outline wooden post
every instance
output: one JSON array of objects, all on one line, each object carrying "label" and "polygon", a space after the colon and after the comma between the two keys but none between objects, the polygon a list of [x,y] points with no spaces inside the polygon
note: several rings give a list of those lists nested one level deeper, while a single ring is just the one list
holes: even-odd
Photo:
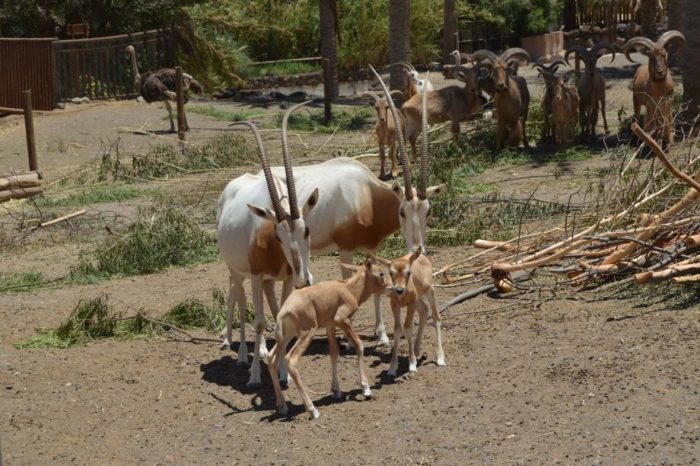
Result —
[{"label": "wooden post", "polygon": [[28,155],[29,169],[31,171],[38,171],[38,166],[33,119],[31,90],[22,90],[23,98],[23,108],[25,124],[26,139]]},{"label": "wooden post", "polygon": [[183,69],[178,65],[175,69],[176,71],[176,94],[177,116],[178,134],[178,138],[181,142],[185,140],[185,135],[186,127],[185,123],[184,102],[183,77]]},{"label": "wooden post", "polygon": [[332,91],[332,86],[331,65],[329,59],[322,59],[323,69],[324,95],[324,121],[327,126],[332,118],[332,114],[331,103],[333,98]]}]

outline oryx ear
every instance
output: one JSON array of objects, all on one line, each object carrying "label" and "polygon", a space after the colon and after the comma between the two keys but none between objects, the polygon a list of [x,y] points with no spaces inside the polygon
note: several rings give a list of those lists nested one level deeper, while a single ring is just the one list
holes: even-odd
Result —
[{"label": "oryx ear", "polygon": [[417,259],[420,257],[422,253],[421,248],[419,245],[412,253],[409,259],[411,265],[416,259]]},{"label": "oryx ear", "polygon": [[346,269],[344,270],[354,273],[361,267],[359,267],[353,264],[348,264],[341,262],[340,263],[341,269]]},{"label": "oryx ear", "polygon": [[377,256],[372,253],[367,253],[367,258],[387,266],[391,265],[391,261],[387,259]]},{"label": "oryx ear", "polygon": [[392,184],[391,188],[393,192],[399,199],[403,199],[404,197],[404,192],[403,187],[397,182],[399,181],[394,181]]},{"label": "oryx ear", "polygon": [[276,217],[273,211],[267,208],[263,208],[249,203],[247,206],[253,214],[257,215],[258,217],[272,221],[276,221]]},{"label": "oryx ear", "polygon": [[306,218],[307,213],[315,207],[318,202],[319,192],[318,188],[315,188],[311,195],[307,199],[305,203],[302,211],[302,215]]},{"label": "oryx ear", "polygon": [[430,199],[435,196],[441,194],[446,188],[446,184],[441,184],[436,186],[430,187],[426,190],[426,196],[429,200]]}]

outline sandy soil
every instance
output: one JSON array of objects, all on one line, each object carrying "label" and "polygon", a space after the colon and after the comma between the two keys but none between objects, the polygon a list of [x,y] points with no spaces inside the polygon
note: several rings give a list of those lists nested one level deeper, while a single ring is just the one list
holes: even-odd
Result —
[{"label": "sandy soil", "polygon": [[[374,395],[369,401],[360,394],[355,354],[345,352],[339,364],[343,400],[330,397],[330,364],[324,335],[319,335],[300,365],[302,375],[322,416],[310,422],[295,386],[286,391],[292,406],[290,417],[274,415],[274,396],[265,370],[262,389],[247,389],[248,370],[235,364],[236,351],[221,351],[216,343],[177,343],[166,339],[142,341],[100,341],[68,349],[16,350],[13,345],[34,335],[36,328],[56,327],[80,300],[107,294],[112,304],[126,315],[142,308],[155,317],[188,297],[209,300],[212,289],[227,284],[226,268],[221,261],[189,268],[173,268],[157,274],[111,280],[95,285],[46,288],[29,293],[0,293],[0,443],[5,464],[509,464],[697,464],[700,460],[700,361],[697,356],[700,333],[700,310],[696,297],[672,306],[649,294],[620,298],[581,294],[572,299],[517,300],[486,295],[447,310],[443,317],[447,368],[435,366],[434,332],[429,327],[418,372],[409,375],[404,341],[397,380],[386,377],[390,354],[371,337],[372,312],[366,304],[357,315],[356,327],[366,342],[366,359]],[[122,151],[141,151],[171,135],[137,136],[118,128],[168,129],[163,109],[134,102],[109,102],[77,107],[36,118],[40,148],[60,138],[68,150],[42,152],[41,164],[49,175],[57,177],[95,159],[101,142],[121,138]],[[608,163],[596,159],[568,164],[562,176],[553,177],[554,165],[509,167],[486,172],[483,178],[512,195],[524,195],[545,180],[547,197],[560,198],[579,189],[581,173]],[[0,251],[4,271],[40,270],[51,277],[62,276],[94,239],[83,233],[68,241],[40,241],[30,248]],[[3,168],[24,166],[20,129],[10,120],[0,123],[0,163]],[[226,123],[191,113],[189,141],[202,142],[226,129]],[[317,280],[338,278],[336,257],[315,258],[311,268]],[[431,259],[439,267],[469,253],[466,247],[433,249]],[[632,100],[624,80],[614,81],[609,113],[615,115],[623,101]],[[462,289],[438,288],[437,302],[445,302]],[[306,142],[312,155],[327,139],[318,136]],[[394,326],[384,303],[387,328]],[[366,135],[354,135],[354,144],[362,144]]]}]

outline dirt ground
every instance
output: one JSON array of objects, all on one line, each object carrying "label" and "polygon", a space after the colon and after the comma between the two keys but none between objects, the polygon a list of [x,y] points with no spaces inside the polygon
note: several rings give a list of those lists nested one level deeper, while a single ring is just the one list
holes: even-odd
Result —
[{"label": "dirt ground", "polygon": [[[15,349],[14,344],[36,335],[35,328],[54,328],[68,316],[79,300],[107,294],[112,304],[126,314],[142,308],[156,317],[189,297],[209,301],[212,289],[225,287],[228,274],[222,261],[197,266],[169,269],[161,273],[109,280],[95,285],[57,286],[24,293],[0,293],[0,446],[5,464],[485,464],[697,464],[700,460],[700,360],[697,356],[700,333],[700,309],[695,298],[674,306],[648,293],[621,297],[581,294],[571,298],[542,297],[537,303],[486,294],[444,312],[445,369],[436,367],[433,329],[428,327],[418,371],[409,375],[404,340],[397,379],[387,377],[390,349],[378,346],[371,334],[372,312],[367,304],[358,312],[355,325],[366,343],[365,355],[374,396],[366,401],[359,388],[355,353],[345,352],[338,363],[343,399],[337,402],[330,395],[330,366],[324,334],[318,336],[299,368],[322,417],[309,421],[295,386],[285,391],[292,406],[289,418],[274,415],[274,395],[265,369],[262,389],[247,389],[248,369],[236,365],[236,351],[224,351],[215,343],[178,343],[166,339],[135,341],[104,340],[66,349]],[[167,129],[164,109],[135,102],[107,102],[71,107],[38,117],[35,122],[42,167],[50,181],[75,171],[99,157],[101,145],[120,138],[120,152],[141,154],[151,145],[173,140],[171,134],[137,135],[124,128]],[[538,182],[548,185],[543,195],[559,198],[579,189],[581,174],[610,163],[600,157],[559,167],[552,164],[496,168],[482,176],[505,193],[527,195]],[[59,242],[60,231],[27,247],[0,251],[3,272],[38,270],[50,277],[61,277],[95,238],[86,233]],[[0,120],[0,168],[24,168],[23,128],[8,118]],[[626,77],[632,73],[618,57],[614,68],[603,68],[611,80],[609,115],[616,125],[619,106],[632,106]],[[190,112],[189,142],[199,144],[228,129],[227,123]],[[314,258],[311,268],[316,280],[335,279],[339,274],[335,256]],[[431,260],[437,268],[465,256],[472,248],[431,248]],[[306,139],[291,138],[295,148],[317,157],[329,136],[316,135]],[[333,144],[372,145],[367,133],[342,135]],[[465,288],[438,288],[438,304],[448,300]],[[134,211],[133,201],[121,205],[99,206],[92,209]],[[388,330],[394,326],[386,302],[382,303]],[[536,76],[526,73],[536,96]],[[270,130],[264,138],[275,142],[279,135]],[[225,108],[240,108],[239,104],[215,103]]]}]

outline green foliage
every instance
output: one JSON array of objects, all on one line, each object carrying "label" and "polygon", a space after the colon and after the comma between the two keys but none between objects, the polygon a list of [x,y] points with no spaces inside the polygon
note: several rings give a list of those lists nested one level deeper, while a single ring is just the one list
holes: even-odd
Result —
[{"label": "green foliage", "polygon": [[321,69],[321,65],[317,63],[301,62],[282,62],[255,66],[253,66],[249,75],[250,77],[271,76],[304,74],[317,72]]},{"label": "green foliage", "polygon": [[79,264],[71,269],[71,278],[76,281],[92,281],[106,277],[153,273],[169,266],[184,266],[213,260],[219,256],[215,243],[215,239],[200,228],[187,213],[172,207],[166,207],[161,211],[148,215],[145,211],[140,212],[139,219],[130,226],[127,233],[121,238],[117,240],[110,238],[97,247],[90,256],[83,255]]},{"label": "green foliage", "polygon": [[498,29],[504,35],[515,35],[519,37],[546,32],[552,28],[556,29],[563,6],[563,0],[504,0],[496,2],[487,0],[479,0],[471,2],[459,2],[456,9],[460,18],[476,21],[489,23]]},{"label": "green foliage", "polygon": [[39,287],[40,287],[46,283],[46,279],[41,272],[33,271],[32,272],[22,273],[0,273],[0,293],[7,292],[15,292],[30,291]]},{"label": "green foliage", "polygon": [[[358,107],[353,107],[350,111],[336,109],[332,114],[332,119],[327,127],[324,121],[324,114],[322,109],[316,110],[305,109],[306,111],[291,114],[288,121],[288,126],[290,130],[315,132],[331,134],[337,130],[344,131],[354,131],[368,128],[374,117],[375,111],[368,106],[362,106]],[[276,121],[276,127],[281,128],[284,112],[280,112],[277,116]]]},{"label": "green foliage", "polygon": [[254,112],[243,110],[232,112],[222,110],[211,105],[204,106],[202,105],[189,105],[187,111],[190,113],[195,113],[211,117],[218,120],[235,122],[254,119],[267,116],[269,113],[259,112]]},{"label": "green foliage", "polygon": [[46,195],[39,197],[35,200],[37,206],[42,207],[72,207],[90,205],[102,203],[120,202],[131,199],[156,195],[159,191],[155,188],[144,188],[126,184],[113,184],[102,184],[80,187],[68,192],[68,194]]}]

